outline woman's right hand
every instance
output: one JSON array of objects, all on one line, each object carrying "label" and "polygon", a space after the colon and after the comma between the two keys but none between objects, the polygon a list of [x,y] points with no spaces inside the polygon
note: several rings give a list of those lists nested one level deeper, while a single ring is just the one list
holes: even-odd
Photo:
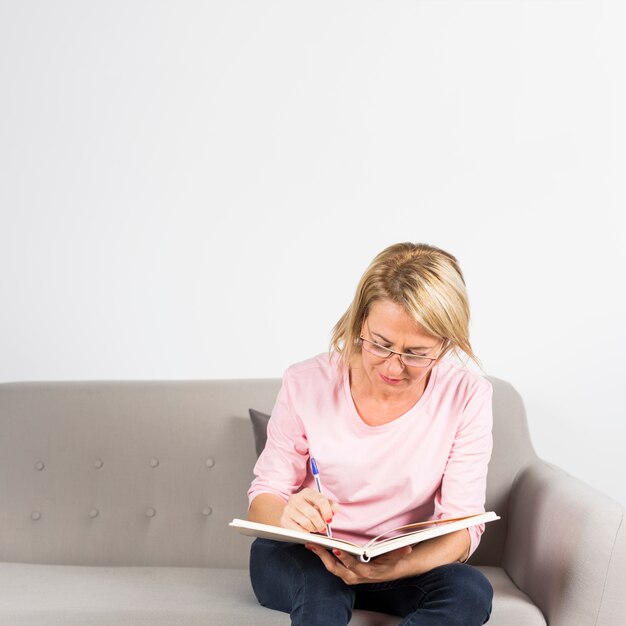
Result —
[{"label": "woman's right hand", "polygon": [[291,496],[283,510],[280,519],[280,526],[295,530],[324,533],[326,532],[326,525],[331,523],[333,515],[339,508],[339,503],[330,500],[317,491],[310,488],[306,488]]}]

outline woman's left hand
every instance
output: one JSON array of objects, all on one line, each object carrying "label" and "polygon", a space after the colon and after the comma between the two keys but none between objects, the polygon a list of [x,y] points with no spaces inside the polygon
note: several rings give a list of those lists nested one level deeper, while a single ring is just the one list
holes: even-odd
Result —
[{"label": "woman's left hand", "polygon": [[363,563],[357,558],[347,552],[335,549],[330,552],[323,547],[312,544],[305,544],[307,548],[316,554],[322,561],[328,571],[341,578],[346,584],[350,585],[381,582],[393,580],[404,577],[399,566],[402,560],[412,552],[412,548],[408,546],[382,555],[367,563]]}]

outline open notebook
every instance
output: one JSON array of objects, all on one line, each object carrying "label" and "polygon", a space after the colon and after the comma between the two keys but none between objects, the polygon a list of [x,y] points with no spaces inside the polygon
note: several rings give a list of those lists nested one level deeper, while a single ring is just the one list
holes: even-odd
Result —
[{"label": "open notebook", "polygon": [[386,532],[361,545],[324,535],[305,532],[254,522],[234,518],[229,525],[244,535],[302,544],[311,543],[326,547],[339,549],[359,557],[362,562],[367,562],[372,558],[400,548],[476,525],[500,519],[494,512],[487,512],[461,517],[427,521],[406,525]]}]

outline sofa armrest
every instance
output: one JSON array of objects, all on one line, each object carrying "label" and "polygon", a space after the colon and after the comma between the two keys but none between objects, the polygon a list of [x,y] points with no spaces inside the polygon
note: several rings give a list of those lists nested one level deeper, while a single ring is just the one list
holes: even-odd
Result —
[{"label": "sofa armrest", "polygon": [[626,624],[626,528],[623,507],[600,492],[556,467],[537,458],[518,475],[512,489],[508,513],[508,526],[503,558],[503,567],[518,587],[527,594],[542,611],[550,626],[576,626]]}]

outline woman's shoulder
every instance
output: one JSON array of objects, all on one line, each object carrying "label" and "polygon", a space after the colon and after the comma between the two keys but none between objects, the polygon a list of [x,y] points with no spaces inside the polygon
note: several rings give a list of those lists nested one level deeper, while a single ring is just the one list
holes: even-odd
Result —
[{"label": "woman's shoulder", "polygon": [[301,377],[299,376],[336,375],[341,369],[341,364],[339,356],[334,352],[324,352],[305,360],[297,362],[291,365],[286,369],[285,374]]},{"label": "woman's shoulder", "polygon": [[292,403],[314,404],[319,402],[320,398],[337,399],[340,395],[344,382],[344,373],[340,366],[340,362],[333,353],[323,353],[309,359],[295,363],[286,369],[283,376],[283,389],[290,395]]},{"label": "woman's shoulder", "polygon": [[459,361],[447,358],[439,362],[437,376],[437,386],[451,390],[459,391],[468,394],[484,391],[485,392],[491,390],[492,384],[482,373],[471,370],[465,365]]}]

